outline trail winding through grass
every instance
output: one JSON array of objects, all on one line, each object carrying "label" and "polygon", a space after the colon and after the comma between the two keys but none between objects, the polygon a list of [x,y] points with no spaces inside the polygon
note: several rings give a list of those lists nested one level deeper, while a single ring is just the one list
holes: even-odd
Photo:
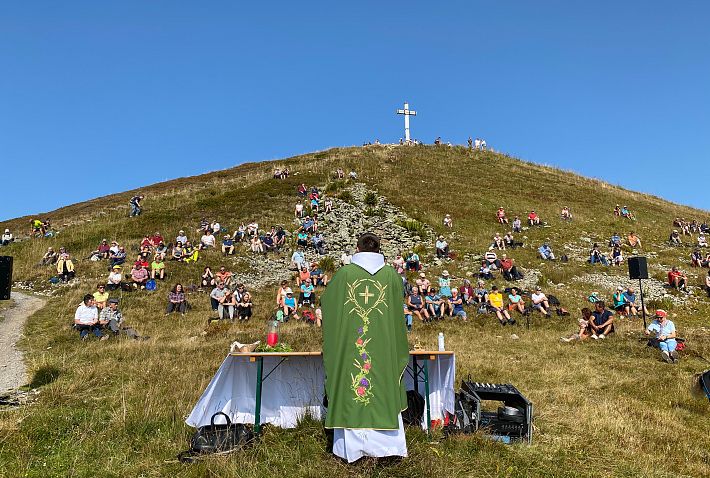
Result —
[{"label": "trail winding through grass", "polygon": [[13,291],[11,297],[13,305],[4,311],[4,320],[0,321],[0,393],[18,388],[26,383],[26,369],[22,352],[15,346],[22,335],[27,318],[43,307],[47,301],[38,297]]}]

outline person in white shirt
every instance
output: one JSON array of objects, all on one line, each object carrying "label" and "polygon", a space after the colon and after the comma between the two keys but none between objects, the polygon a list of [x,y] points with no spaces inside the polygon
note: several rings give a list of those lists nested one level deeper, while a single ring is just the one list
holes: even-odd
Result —
[{"label": "person in white shirt", "polygon": [[99,319],[98,310],[95,304],[94,296],[90,294],[84,295],[83,303],[79,305],[75,313],[74,322],[74,328],[80,332],[80,336],[82,340],[86,340],[90,331],[93,332],[96,337],[104,339],[99,323]]},{"label": "person in white shirt", "polygon": [[12,233],[11,233],[9,229],[5,229],[4,233],[2,236],[0,244],[3,246],[7,246],[8,245],[14,241],[14,237]]},{"label": "person in white shirt", "polygon": [[[708,245],[705,233],[701,232],[697,238],[697,242],[699,247],[708,247]],[[3,237],[3,243],[4,241],[4,235]]]},{"label": "person in white shirt", "polygon": [[218,221],[214,221],[211,225],[211,227],[213,234],[214,235],[219,234],[217,233],[221,232],[221,226],[219,222]]},{"label": "person in white shirt", "polygon": [[549,303],[547,298],[545,294],[541,291],[541,287],[539,285],[536,289],[536,292],[531,295],[532,304],[533,308],[537,309],[546,316],[550,316],[549,309]]},{"label": "person in white shirt", "polygon": [[350,264],[352,259],[352,255],[348,254],[347,250],[342,252],[340,259],[342,265],[346,265]]},{"label": "person in white shirt", "polygon": [[215,236],[210,232],[212,231],[206,231],[204,235],[201,237],[199,249],[201,250],[209,248],[214,248],[215,246]]},{"label": "person in white shirt", "polygon": [[300,218],[304,217],[303,216],[304,206],[302,202],[300,202],[295,205],[295,217]]},{"label": "person in white shirt", "polygon": [[179,242],[183,245],[188,241],[188,239],[186,235],[184,230],[180,230],[177,237],[176,238],[176,243]]}]

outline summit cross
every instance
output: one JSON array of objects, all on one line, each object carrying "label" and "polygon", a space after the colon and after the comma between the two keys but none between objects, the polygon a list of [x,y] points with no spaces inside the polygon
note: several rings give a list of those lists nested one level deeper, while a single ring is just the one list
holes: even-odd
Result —
[{"label": "summit cross", "polygon": [[406,101],[404,104],[404,109],[399,109],[395,112],[400,115],[404,115],[405,133],[405,140],[408,145],[410,142],[410,133],[409,120],[409,116],[416,116],[416,111],[409,109],[409,105]]}]

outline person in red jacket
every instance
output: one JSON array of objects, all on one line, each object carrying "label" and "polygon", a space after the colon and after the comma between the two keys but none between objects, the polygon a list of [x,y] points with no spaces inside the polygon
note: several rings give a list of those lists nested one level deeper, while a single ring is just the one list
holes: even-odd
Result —
[{"label": "person in red jacket", "polygon": [[537,225],[541,224],[540,223],[540,219],[538,215],[536,214],[535,210],[531,210],[531,211],[528,215],[528,222],[530,226]]},{"label": "person in red jacket", "polygon": [[668,283],[673,287],[679,290],[684,290],[682,291],[688,292],[687,287],[687,276],[683,273],[674,265],[668,273]]}]

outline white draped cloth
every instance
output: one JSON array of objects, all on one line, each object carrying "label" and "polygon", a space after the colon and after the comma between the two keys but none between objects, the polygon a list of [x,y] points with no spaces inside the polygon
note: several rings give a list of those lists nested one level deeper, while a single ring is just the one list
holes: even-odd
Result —
[{"label": "white draped cloth", "polygon": [[[263,360],[263,377],[269,376],[263,381],[260,424],[270,424],[284,428],[295,428],[300,420],[308,416],[320,421],[325,412],[323,405],[324,389],[324,370],[321,356],[292,356],[281,362],[282,357],[265,356]],[[228,415],[233,423],[253,424],[256,399],[256,362],[250,362],[248,356],[228,355],[223,362],[186,420],[187,424],[193,427],[209,425],[212,416],[219,411]],[[339,429],[334,430],[334,454],[351,462],[363,456],[406,456],[406,442],[400,414],[400,427],[398,431]],[[428,361],[429,383],[429,399],[432,421],[443,420],[446,412],[454,414],[455,355],[438,355],[436,360]],[[414,390],[414,382],[411,376],[412,363],[411,359],[404,377],[406,390]],[[418,358],[419,392],[424,397],[423,371],[424,359]],[[422,421],[422,427],[427,429],[426,409]],[[216,418],[216,423],[224,422]]]}]

